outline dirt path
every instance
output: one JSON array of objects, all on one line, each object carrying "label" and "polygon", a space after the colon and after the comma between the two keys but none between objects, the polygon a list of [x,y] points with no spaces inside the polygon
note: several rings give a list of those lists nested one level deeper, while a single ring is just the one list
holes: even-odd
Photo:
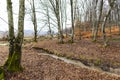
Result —
[{"label": "dirt path", "polygon": [[7,46],[9,44],[7,43],[0,43],[0,46]]},{"label": "dirt path", "polygon": [[[47,53],[43,52],[45,53],[39,53],[39,55],[42,55],[49,56],[53,58],[58,59],[65,62],[65,63],[72,64],[78,66],[82,68],[86,68],[90,70],[94,70],[97,71],[108,74],[109,75],[111,75],[120,76],[119,74],[111,73],[113,72],[108,72],[104,71],[98,67],[92,66],[87,66],[82,63],[82,62],[75,60],[68,59],[64,57],[60,57],[56,55]],[[119,71],[120,71],[120,70],[119,69]]]}]

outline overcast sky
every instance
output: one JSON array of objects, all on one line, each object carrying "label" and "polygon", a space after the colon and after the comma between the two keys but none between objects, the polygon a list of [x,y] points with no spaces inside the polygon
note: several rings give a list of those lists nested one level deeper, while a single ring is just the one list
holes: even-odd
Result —
[{"label": "overcast sky", "polygon": [[[0,31],[8,31],[8,21],[7,17],[6,0],[1,0],[0,3],[0,9],[1,7],[0,12]],[[19,0],[12,0],[13,4],[12,2],[14,17],[14,26],[17,31],[17,29],[18,23],[17,25],[18,21],[18,12],[19,8],[18,10],[19,6]],[[43,32],[44,31],[48,31],[48,27],[46,27],[44,26],[45,22],[43,21],[39,21],[45,18],[44,15],[40,14],[41,13],[36,13],[38,21],[37,26],[38,24],[38,31],[41,30],[41,27]],[[28,14],[26,14],[25,17],[24,29],[27,30],[33,30],[33,25],[31,21],[30,15]],[[67,9],[68,7],[67,12],[67,25],[68,23],[67,27],[71,27],[71,23],[70,16],[71,16],[70,11],[70,5],[69,4],[71,3],[67,3]],[[35,0],[35,6],[38,6],[42,7],[40,5],[41,4],[36,1],[38,0]],[[27,1],[28,0],[25,0],[26,2],[26,8],[29,8],[30,6],[28,2]],[[56,33],[57,29],[57,25],[54,25],[56,26],[52,28],[54,32],[55,31]],[[53,16],[53,19],[57,20],[54,18],[55,16],[51,14],[52,18]],[[39,9],[39,11],[41,11],[42,13],[43,10]],[[38,9],[38,7],[37,7],[37,11]],[[43,9],[43,7],[41,8]],[[42,28],[43,26],[44,28]],[[54,21],[53,22],[54,24]]]},{"label": "overcast sky", "polygon": [[[0,0],[0,9],[1,7],[0,12],[0,32],[1,30],[4,31],[8,30],[8,26],[7,21],[8,23],[7,15],[6,2],[6,0],[2,0],[1,2]],[[18,14],[17,16],[18,12],[18,9],[19,5],[18,4],[19,0],[12,0],[13,4],[14,18],[14,25],[17,30],[17,25],[18,21],[17,23],[18,19],[17,21],[18,17]],[[31,29],[29,30],[33,30],[33,26],[30,20],[29,21],[27,16],[29,15],[26,15],[25,18],[25,29],[27,30]],[[14,1],[14,2],[13,3],[13,1]],[[2,18],[2,19],[1,20],[1,18]]]}]

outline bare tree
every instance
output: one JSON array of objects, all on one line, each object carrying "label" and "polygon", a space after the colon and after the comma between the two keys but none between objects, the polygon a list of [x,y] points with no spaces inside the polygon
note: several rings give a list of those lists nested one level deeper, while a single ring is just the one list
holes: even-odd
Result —
[{"label": "bare tree", "polygon": [[37,24],[36,11],[35,4],[35,0],[26,0],[28,1],[30,5],[30,9],[27,8],[28,11],[29,9],[29,13],[27,14],[30,14],[32,23],[33,23],[34,29],[34,42],[37,42]]},{"label": "bare tree", "polygon": [[102,31],[104,43],[104,47],[105,46],[109,45],[107,43],[106,35],[105,28],[106,23],[111,11],[115,4],[115,0],[111,0],[107,1],[109,2],[109,7],[110,5],[108,12],[107,11],[105,18],[104,16],[104,20],[102,26]]},{"label": "bare tree", "polygon": [[[0,68],[0,73],[1,71],[0,75],[0,79],[4,80],[4,76],[5,78],[4,73],[6,71],[13,72],[17,72],[22,70],[21,61],[22,47],[23,40],[24,34],[24,22],[25,8],[25,0],[19,0],[19,5],[20,3],[19,8],[19,12],[18,27],[18,33],[16,38],[14,38],[14,32],[13,19],[12,4],[11,0],[7,0],[7,4],[8,16],[8,20],[9,26],[8,24],[9,28],[9,38],[13,40],[9,40],[10,46],[8,59],[5,64],[3,68],[4,69]],[[10,33],[11,31],[11,35]],[[13,20],[10,20],[11,19]]]},{"label": "bare tree", "polygon": [[33,8],[32,7],[33,18],[33,22],[32,20],[34,27],[34,41],[37,42],[37,24],[36,13],[35,8],[35,4],[34,0],[32,0]]},{"label": "bare tree", "polygon": [[58,30],[58,38],[60,43],[63,43],[63,35],[61,26],[60,15],[60,1],[58,0],[53,1],[55,0],[49,0],[50,4],[51,3],[53,11],[55,15],[57,20]]},{"label": "bare tree", "polygon": [[14,32],[14,28],[13,17],[12,4],[11,0],[7,0],[7,8],[8,14],[8,18],[9,32],[9,44],[10,42],[9,47],[9,57],[13,57],[12,56],[14,52],[14,38],[15,40]]},{"label": "bare tree", "polygon": [[99,3],[98,9],[99,7],[98,12],[97,18],[98,17],[95,24],[96,24],[95,27],[95,33],[93,34],[94,36],[93,37],[93,41],[97,41],[96,40],[98,34],[98,30],[99,26],[102,13],[103,5],[103,0],[100,0],[100,2],[98,1],[99,2],[98,5]]},{"label": "bare tree", "polygon": [[74,10],[73,5],[73,0],[70,0],[71,10],[71,17],[72,29],[71,42],[74,42],[74,14],[73,11],[74,13],[73,8]]}]

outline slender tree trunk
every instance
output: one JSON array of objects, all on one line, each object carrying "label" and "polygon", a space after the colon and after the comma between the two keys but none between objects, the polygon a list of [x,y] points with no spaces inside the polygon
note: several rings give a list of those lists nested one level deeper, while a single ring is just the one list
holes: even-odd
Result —
[{"label": "slender tree trunk", "polygon": [[57,20],[58,32],[58,39],[59,43],[63,43],[63,34],[61,26],[60,15],[60,0],[49,0],[49,1],[51,4],[54,12]]},{"label": "slender tree trunk", "polygon": [[65,7],[65,31],[66,37],[68,37],[67,30],[67,24],[66,26],[67,22],[67,8],[66,4],[67,4],[66,0],[65,1],[65,5],[64,3]]},{"label": "slender tree trunk", "polygon": [[102,25],[102,31],[104,43],[104,46],[107,46],[107,42],[106,37],[105,27],[108,17],[110,13],[111,9],[110,9],[107,14],[105,18],[104,17],[104,21]]},{"label": "slender tree trunk", "polygon": [[111,18],[109,14],[108,20],[109,19],[108,23],[109,21],[108,25],[109,27],[110,39],[112,37],[111,26],[111,19],[109,18]]},{"label": "slender tree trunk", "polygon": [[117,8],[117,9],[118,21],[117,22],[119,30],[118,34],[120,35],[120,10],[118,9],[119,5]]},{"label": "slender tree trunk", "polygon": [[73,8],[73,0],[70,0],[71,8],[71,17],[72,29],[71,42],[74,42],[74,21]]},{"label": "slender tree trunk", "polygon": [[59,36],[59,43],[63,43],[63,35],[61,27],[60,16],[60,4],[59,0],[56,0],[56,16],[58,24],[58,28]]},{"label": "slender tree trunk", "polygon": [[107,46],[108,45],[107,42],[106,36],[105,27],[107,20],[110,14],[112,9],[114,6],[114,1],[116,0],[110,0],[109,2],[110,8],[107,13],[104,19],[104,21],[102,25],[102,33],[103,37],[102,35],[104,42],[104,46]]},{"label": "slender tree trunk", "polygon": [[35,9],[35,5],[34,0],[32,0],[33,2],[32,1],[33,5],[33,9],[32,7],[33,15],[33,19],[34,31],[34,41],[37,42],[37,22]]},{"label": "slender tree trunk", "polygon": [[100,3],[99,12],[98,17],[96,22],[95,29],[94,37],[93,41],[96,41],[98,33],[98,30],[99,26],[102,13],[103,4],[103,0],[101,0]]},{"label": "slender tree trunk", "polygon": [[53,36],[52,33],[50,22],[50,18],[48,6],[47,7],[47,13],[48,21],[48,25],[50,37],[51,40]]},{"label": "slender tree trunk", "polygon": [[9,62],[9,61],[11,58],[14,52],[14,38],[15,40],[14,33],[14,28],[13,17],[12,4],[11,0],[6,0],[7,2],[7,7],[8,15],[8,19],[9,33],[9,55],[8,59],[5,64],[7,66]]},{"label": "slender tree trunk", "polygon": [[93,41],[96,41],[96,36],[98,35],[95,34],[96,28],[97,17],[96,10],[97,2],[99,0],[93,1],[95,2],[92,1],[93,8],[95,9],[92,10],[93,14],[92,15],[93,21],[92,24],[93,22],[92,27],[92,35]]}]

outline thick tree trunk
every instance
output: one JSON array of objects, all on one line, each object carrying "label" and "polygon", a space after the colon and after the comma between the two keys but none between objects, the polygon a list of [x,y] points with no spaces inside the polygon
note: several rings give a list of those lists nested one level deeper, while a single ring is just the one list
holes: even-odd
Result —
[{"label": "thick tree trunk", "polygon": [[8,67],[8,71],[10,71],[14,72],[22,70],[21,63],[21,58],[22,50],[21,52],[23,40],[24,34],[24,22],[25,8],[25,0],[18,0],[20,1],[19,4],[20,2],[19,9],[19,14],[18,27],[18,33],[16,38],[15,41],[14,46],[15,44],[14,49],[14,54],[13,54]]},{"label": "thick tree trunk", "polygon": [[5,68],[6,67],[8,71],[14,72],[22,70],[21,63],[21,52],[22,54],[21,49],[23,41],[24,31],[24,13],[25,15],[24,10],[25,10],[24,3],[26,1],[22,0],[18,0],[20,1],[19,9],[20,7],[19,11],[19,15],[18,26],[18,34],[13,44],[11,44],[15,46],[13,47],[14,49],[12,55],[13,56],[9,56],[7,62],[6,63],[8,64],[5,64]]},{"label": "thick tree trunk", "polygon": [[4,65],[2,69],[2,67],[0,67],[0,80],[5,80],[5,75],[4,77],[5,71],[13,72],[17,72],[22,70],[21,63],[21,58],[22,50],[21,52],[22,47],[24,32],[24,19],[25,11],[25,7],[24,3],[25,5],[25,0],[19,0],[20,5],[19,6],[19,13],[18,28],[18,34],[16,38],[14,40],[14,31],[13,20],[12,5],[11,1],[9,0],[7,0],[7,4],[8,16],[9,30],[9,36],[10,40],[9,44],[10,42],[9,54],[8,59]]},{"label": "thick tree trunk", "polygon": [[14,49],[15,47],[14,53],[11,58],[9,62],[9,64],[7,68],[8,71],[13,72],[17,72],[22,70],[21,63],[21,53],[22,53],[21,49],[22,45],[21,47],[19,40],[17,39],[16,38],[15,42],[14,46],[15,44]]}]

